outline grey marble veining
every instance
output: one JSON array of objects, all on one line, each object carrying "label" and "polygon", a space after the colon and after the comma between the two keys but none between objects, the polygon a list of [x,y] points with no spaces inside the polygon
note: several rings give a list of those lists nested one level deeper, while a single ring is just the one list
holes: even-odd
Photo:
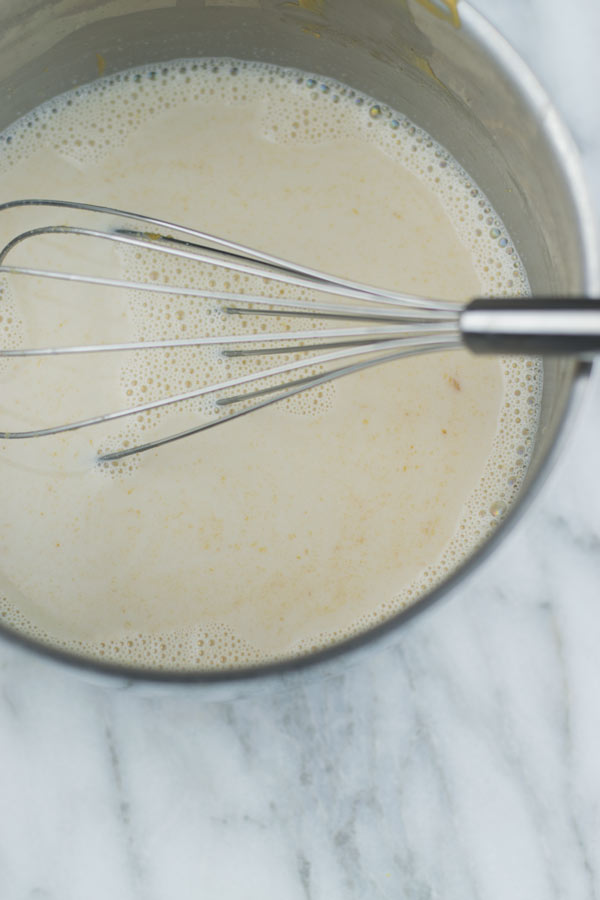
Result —
[{"label": "grey marble veining", "polygon": [[[569,444],[529,512],[465,588],[408,626],[395,648],[374,653],[339,676],[274,693],[264,691],[236,703],[202,703],[193,691],[154,697],[96,687],[7,645],[0,649],[0,900],[317,900],[397,898],[416,900],[597,900],[600,896],[600,513],[600,378],[596,372]],[[578,139],[600,211],[600,66],[595,45],[600,34],[600,4],[595,0],[479,0],[474,4],[503,30],[545,84]]]}]

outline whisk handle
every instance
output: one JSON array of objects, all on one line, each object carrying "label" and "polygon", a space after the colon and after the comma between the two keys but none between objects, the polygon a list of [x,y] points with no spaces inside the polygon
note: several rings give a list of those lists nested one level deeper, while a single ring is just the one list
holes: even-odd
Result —
[{"label": "whisk handle", "polygon": [[466,306],[460,317],[460,329],[464,345],[474,353],[484,354],[567,355],[587,357],[600,352],[600,300],[577,297],[535,297],[508,299],[476,299]]}]

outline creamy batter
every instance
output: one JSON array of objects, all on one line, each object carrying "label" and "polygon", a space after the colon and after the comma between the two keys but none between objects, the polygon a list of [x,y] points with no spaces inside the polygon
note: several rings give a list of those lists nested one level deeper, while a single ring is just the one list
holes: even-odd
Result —
[{"label": "creamy batter", "polygon": [[[0,609],[5,625],[78,653],[150,667],[184,669],[236,666],[293,655],[335,642],[390,616],[451,571],[489,533],[515,496],[527,465],[538,413],[542,369],[535,361],[483,359],[455,352],[401,361],[306,392],[298,397],[179,443],[112,465],[98,465],[96,454],[191,426],[215,412],[207,399],[71,435],[0,444]],[[226,236],[317,268],[368,283],[458,301],[482,294],[525,294],[526,275],[505,229],[479,188],[439,145],[402,116],[344,86],[299,72],[226,60],[185,60],[104,79],[47,103],[5,132],[0,147],[0,192],[4,200],[27,196],[66,198],[135,210]],[[190,349],[76,359],[6,362],[0,367],[2,429],[39,427],[131,405],[242,371],[244,363]],[[215,311],[214,302],[13,279],[2,283],[0,334],[8,347],[173,337],[249,326]],[[180,284],[255,289],[247,279],[79,239],[30,241],[10,261]],[[6,214],[0,225],[2,242],[17,231],[43,222],[82,222],[81,216],[60,212]]]}]

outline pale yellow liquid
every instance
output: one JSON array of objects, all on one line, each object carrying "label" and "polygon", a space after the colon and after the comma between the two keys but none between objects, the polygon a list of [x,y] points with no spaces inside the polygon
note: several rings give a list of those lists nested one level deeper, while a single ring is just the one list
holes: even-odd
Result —
[{"label": "pale yellow liquid", "polygon": [[[94,465],[95,452],[190,427],[208,412],[205,404],[164,413],[139,423],[0,446],[0,550],[4,621],[44,640],[95,656],[144,665],[189,668],[227,666],[278,658],[336,641],[392,614],[455,566],[487,534],[519,485],[535,424],[539,372],[531,363],[483,359],[456,352],[394,362],[111,468]],[[271,68],[178,75],[175,66],[164,82],[121,83],[58,108],[36,138],[19,141],[0,176],[2,198],[32,196],[73,198],[148,213],[242,241],[305,264],[367,283],[458,301],[486,292],[526,291],[525,275],[513,256],[484,237],[476,243],[478,207],[458,170],[438,185],[426,166],[440,165],[434,147],[421,152],[423,173],[374,133],[380,117],[338,102],[333,121],[316,92],[292,79],[270,86]],[[54,424],[195,386],[213,363],[222,376],[216,358],[185,351],[166,362],[163,356],[25,362],[3,367],[2,427]],[[29,346],[183,335],[208,324],[206,303],[66,290],[61,284],[12,282],[6,340]],[[184,266],[127,256],[91,243],[43,243],[19,250],[12,261],[120,274],[163,279],[198,278]],[[49,219],[21,213],[3,225],[2,240],[17,226]],[[72,221],[74,217],[62,212],[53,220]],[[131,121],[114,118],[125,109]]]}]

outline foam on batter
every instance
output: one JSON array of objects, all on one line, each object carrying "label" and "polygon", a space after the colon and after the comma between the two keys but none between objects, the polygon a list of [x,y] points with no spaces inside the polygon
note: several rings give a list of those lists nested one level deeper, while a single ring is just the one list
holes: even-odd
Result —
[{"label": "foam on batter", "polygon": [[[311,193],[304,181],[302,190],[309,190],[305,205],[314,204],[314,229],[323,228],[323,257],[298,260],[330,271],[342,257],[327,252],[328,231],[338,215],[340,228],[349,228],[348,220],[356,215],[356,226],[364,237],[365,260],[355,258],[345,261],[357,271],[337,273],[427,295],[431,290],[444,299],[467,300],[470,291],[492,296],[528,294],[526,273],[507,231],[481,190],[451,156],[427,134],[402,115],[347,86],[298,71],[263,64],[217,59],[213,60],[181,60],[162,66],[141,68],[100,80],[45,103],[0,135],[0,186],[5,196],[19,196],[22,182],[29,183],[42,151],[48,155],[46,195],[71,197],[78,178],[87,201],[109,204],[111,195],[128,199],[114,204],[139,208],[141,194],[132,187],[136,175],[135,166],[124,172],[124,161],[139,152],[141,181],[148,180],[144,212],[169,218],[262,246],[268,224],[260,221],[260,205],[255,208],[255,235],[253,240],[252,218],[231,224],[240,230],[232,235],[219,220],[219,201],[238,188],[226,184],[214,186],[214,196],[203,198],[202,221],[196,219],[193,176],[183,168],[189,164],[188,150],[182,145],[181,158],[167,154],[166,146],[155,138],[156,156],[154,176],[143,169],[152,161],[140,143],[155,121],[171,131],[171,149],[180,135],[188,134],[191,120],[198,120],[198,128],[219,128],[221,119],[231,129],[232,113],[238,115],[240,153],[248,146],[248,154],[259,153],[249,139],[251,130],[258,147],[274,147],[282,158],[288,153],[314,167],[317,180],[317,161],[321,155],[326,173],[329,156],[339,154],[332,167],[341,184],[348,186],[349,208],[328,208],[327,185]],[[280,600],[289,590],[285,573],[266,567],[254,584],[280,598],[277,605],[256,615],[257,623],[239,601],[240,617],[236,627],[235,607],[222,622],[213,605],[207,613],[200,599],[188,598],[182,603],[182,625],[161,613],[142,595],[136,596],[136,585],[144,573],[144,560],[137,575],[126,550],[117,542],[88,583],[81,577],[86,565],[67,556],[61,572],[53,567],[51,577],[44,568],[44,551],[38,552],[38,572],[20,571],[7,532],[15,521],[0,522],[3,555],[7,559],[5,595],[0,607],[3,623],[36,639],[87,656],[158,669],[183,669],[237,667],[304,653],[339,641],[386,619],[442,580],[489,535],[517,495],[527,467],[538,419],[542,379],[541,362],[519,358],[471,362],[463,353],[397,363],[358,377],[353,387],[345,382],[325,384],[285,401],[260,416],[265,428],[273,430],[277,441],[279,433],[304,439],[301,427],[321,429],[325,448],[328,433],[341,427],[340,411],[354,396],[356,407],[348,406],[349,422],[361,417],[368,429],[370,419],[369,404],[377,403],[378,391],[393,391],[394,379],[412,379],[416,389],[430,390],[436,372],[435,391],[442,382],[447,393],[441,394],[434,420],[423,423],[417,417],[425,415],[418,400],[395,413],[411,417],[406,423],[424,442],[403,448],[404,457],[396,463],[390,447],[397,436],[379,425],[365,440],[366,451],[352,460],[357,469],[339,473],[323,459],[328,478],[347,478],[347,492],[352,492],[362,467],[367,469],[387,441],[385,479],[402,479],[408,469],[416,474],[435,450],[425,450],[428,431],[446,434],[454,428],[455,456],[460,453],[460,440],[466,449],[470,442],[469,422],[485,416],[481,398],[463,399],[460,392],[479,379],[489,379],[490,397],[499,371],[502,377],[502,401],[497,412],[495,435],[481,449],[478,475],[457,507],[450,504],[448,488],[456,461],[450,457],[444,464],[448,474],[432,485],[430,495],[423,494],[418,508],[404,512],[410,522],[423,532],[422,565],[406,580],[399,560],[395,588],[391,574],[382,582],[369,603],[349,603],[348,613],[344,612],[343,594],[349,586],[332,572],[320,579],[303,567],[310,593],[319,583],[336,597],[336,605],[325,598],[313,607],[307,604],[309,623],[299,618],[298,602],[293,610]],[[200,398],[175,407],[166,407],[120,423],[110,431],[68,439],[66,443],[28,446],[23,457],[28,467],[47,469],[47,491],[67,490],[81,477],[81,486],[72,494],[77,533],[92,528],[92,509],[97,515],[130,516],[132,533],[157,528],[150,522],[142,520],[145,507],[141,503],[137,522],[135,510],[122,499],[139,491],[142,479],[164,479],[164,491],[185,490],[170,483],[174,466],[179,473],[189,473],[189,492],[197,490],[203,476],[198,471],[206,438],[199,436],[173,450],[163,449],[151,458],[135,456],[118,463],[90,466],[91,450],[103,452],[141,442],[156,434],[176,431],[197,419],[226,414],[215,407],[214,398]],[[424,253],[431,252],[432,278],[421,274],[417,284],[409,271],[398,272],[398,284],[388,283],[394,254],[381,249],[384,238],[377,220],[377,207],[351,208],[352,184],[373,176],[373,169],[356,167],[367,149],[381,171],[406,173],[406,179],[416,177],[420,192],[431,194],[452,225],[441,217],[431,224],[429,233],[421,220],[414,222]],[[187,348],[167,351],[149,351],[111,360],[119,406],[139,404],[155,397],[190,390],[194,385],[265,366],[262,359],[225,359],[218,351]],[[127,334],[118,334],[123,339],[182,338],[194,333],[216,334],[224,329],[238,333],[261,327],[267,332],[298,327],[297,320],[287,317],[259,320],[224,315],[217,304],[164,295],[150,295],[132,290],[125,300],[120,321]],[[127,249],[116,252],[114,261],[129,279],[252,293],[276,298],[278,288],[264,281],[210,267],[199,267],[155,253]],[[36,331],[30,305],[9,282],[1,284],[0,332],[4,346],[23,346]],[[340,539],[339,571],[352,568],[352,559],[344,560],[343,552],[364,553],[365,565],[372,564],[374,578],[381,565],[377,534],[369,532],[375,513],[361,494],[360,504],[348,514],[364,524],[358,537]],[[449,231],[454,231],[459,245],[467,249],[472,273],[467,272],[464,295],[459,275],[449,277],[455,260],[443,256]],[[0,445],[0,491],[10,491],[18,464],[13,447],[6,443]],[[230,441],[246,440],[249,453],[263,440],[255,422],[244,426],[244,420],[215,431],[231,431]],[[212,560],[216,551],[211,541],[217,534],[226,548],[229,522],[220,518],[218,509],[205,511],[214,534],[205,543]],[[132,565],[129,594],[121,596],[124,584],[106,569],[106,558],[118,568]],[[269,242],[280,238],[276,231],[263,247],[294,259],[294,241],[286,232],[280,249]],[[273,515],[278,517],[271,536],[282,540],[287,528],[285,510],[279,510],[277,497],[272,496]],[[169,574],[163,571],[168,555],[157,568],[156,582],[164,578],[164,602],[177,604]],[[309,529],[303,534],[301,554],[319,556],[320,538]],[[153,566],[153,552],[160,556],[160,533],[151,533],[145,546],[146,566]],[[22,521],[18,525],[26,535],[31,530],[27,522],[38,514],[34,501],[21,504]],[[252,203],[252,192],[269,194],[270,183],[254,185],[249,177],[248,194],[239,196],[240,208]],[[170,519],[168,540],[180,539],[190,555],[196,552],[194,542],[173,527]],[[383,190],[381,204],[398,202],[397,218],[409,220],[414,211],[402,207],[401,198],[386,198]],[[152,178],[170,179],[173,197],[152,189]],[[197,576],[204,575],[213,590],[219,578],[202,571],[201,540],[195,532],[200,560]],[[268,627],[273,633],[263,643],[257,636],[262,616],[270,616]],[[308,489],[314,491],[313,515],[319,518],[319,485],[308,480]],[[456,408],[456,421],[442,421],[444,404],[453,409],[456,402],[465,404]],[[382,253],[381,275],[369,265],[369,254]],[[234,546],[220,563],[224,568],[237,566]],[[103,618],[101,607],[108,597],[119,612]],[[187,581],[177,582],[179,592],[193,592],[192,572]],[[198,167],[217,166],[216,158],[198,159]],[[448,538],[440,547],[438,534],[444,520]],[[60,327],[69,328],[74,311],[69,308]],[[155,513],[159,516],[166,496],[158,493]],[[88,598],[95,591],[98,607],[91,613]],[[306,251],[300,230],[297,237],[298,255]],[[388,550],[385,566],[393,570],[393,550]],[[377,177],[372,184],[374,196],[383,189]],[[247,604],[259,603],[262,595],[248,595]],[[267,493],[272,487],[265,475],[261,489]],[[82,387],[83,409],[91,398]],[[5,363],[0,376],[11,380]],[[284,540],[295,541],[297,536],[291,530]],[[442,277],[445,266],[449,274],[447,287]],[[90,530],[90,540],[99,541],[98,534]],[[297,295],[310,299],[310,293],[300,290]],[[332,194],[331,204],[339,204],[339,196]],[[242,569],[237,577],[243,582],[247,575]],[[307,490],[306,485],[299,480],[298,491]],[[315,366],[307,371],[316,373],[322,370]],[[327,324],[315,322],[317,331]],[[97,564],[91,550],[90,565]],[[281,215],[277,208],[267,216]],[[297,637],[292,625],[298,619]],[[176,518],[176,511],[169,510],[169,517]],[[162,208],[154,208],[160,196]],[[387,528],[394,519],[384,519]],[[300,220],[302,208],[295,206]],[[251,509],[240,501],[240,509]],[[398,553],[403,545],[399,534]],[[455,266],[467,265],[459,259]],[[273,548],[264,547],[267,556]],[[282,626],[272,625],[278,618]],[[49,464],[49,456],[58,461]],[[426,548],[431,536],[431,550]]]}]

